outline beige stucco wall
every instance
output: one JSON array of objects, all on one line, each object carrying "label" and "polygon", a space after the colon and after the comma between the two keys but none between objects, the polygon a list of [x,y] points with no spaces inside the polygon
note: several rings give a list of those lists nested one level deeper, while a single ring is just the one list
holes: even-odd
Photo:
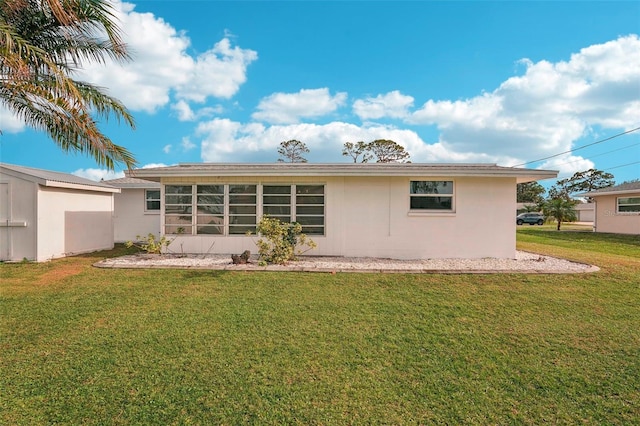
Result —
[{"label": "beige stucco wall", "polygon": [[37,202],[37,187],[35,183],[12,176],[2,174],[0,178],[4,195],[0,201],[1,217],[3,223],[0,227],[0,260],[20,261],[24,259],[31,260],[36,260],[36,242],[37,224],[35,215]]},{"label": "beige stucco wall", "polygon": [[596,216],[594,226],[594,231],[598,232],[628,234],[640,234],[640,213],[635,212],[621,213],[617,213],[617,197],[640,197],[640,191],[639,193],[624,195],[601,195],[594,198],[596,202]]},{"label": "beige stucco wall", "polygon": [[40,186],[38,192],[38,203],[37,256],[36,260],[43,261],[68,255],[113,248],[114,244],[113,235],[113,194],[107,193],[85,191],[46,187]]},{"label": "beige stucco wall", "polygon": [[160,211],[154,211],[149,212],[145,211],[145,189],[133,188],[122,188],[120,193],[114,194],[114,242],[123,242],[135,240],[137,235],[146,236],[150,233],[160,236]]},{"label": "beige stucco wall", "polygon": [[[308,254],[342,256],[367,256],[403,259],[432,258],[515,258],[515,233],[514,214],[516,207],[515,178],[450,178],[418,176],[414,177],[364,177],[282,178],[262,179],[250,178],[220,179],[212,178],[198,179],[197,183],[213,182],[220,183],[325,183],[325,236],[312,236],[318,247]],[[431,180],[453,180],[455,185],[454,212],[409,212],[409,181],[414,180]],[[189,236],[176,236],[169,249],[177,252],[194,253],[240,253],[246,249],[256,253],[255,237],[237,236]],[[163,180],[163,184],[191,184],[196,183],[193,179]]]}]

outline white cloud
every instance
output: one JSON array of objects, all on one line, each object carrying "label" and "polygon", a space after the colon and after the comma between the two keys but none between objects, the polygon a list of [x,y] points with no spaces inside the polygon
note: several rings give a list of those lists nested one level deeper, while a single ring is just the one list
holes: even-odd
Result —
[{"label": "white cloud", "polygon": [[216,114],[221,114],[224,110],[222,106],[218,105],[214,107],[207,107],[201,108],[196,111],[194,111],[191,107],[186,101],[182,99],[170,106],[177,114],[179,121],[195,121],[202,118],[210,117]]},{"label": "white cloud", "polygon": [[[571,149],[573,143],[595,126],[628,129],[637,126],[640,115],[640,102],[638,98],[638,82],[640,78],[640,41],[637,35],[632,35],[582,49],[566,62],[551,63],[547,61],[534,62],[522,60],[526,67],[524,75],[510,78],[494,91],[467,100],[451,101],[428,101],[406,121],[415,124],[436,124],[441,132],[440,143],[449,150],[459,153],[483,153],[494,159],[514,159],[501,164],[508,165],[543,157]],[[594,165],[590,161],[572,156],[572,162],[561,166],[568,173]],[[557,167],[561,162],[553,160],[544,164],[552,168]]]},{"label": "white cloud", "polygon": [[415,162],[458,161],[479,161],[478,156],[472,158],[467,156],[448,151],[440,144],[430,145],[426,143],[413,131],[377,124],[368,124],[361,126],[343,122],[332,122],[325,124],[302,123],[298,124],[266,126],[259,123],[249,123],[245,124],[225,119],[215,119],[199,125],[196,134],[202,137],[202,160],[206,162],[274,162],[278,159],[277,148],[281,141],[296,139],[304,142],[310,149],[309,157],[312,157],[314,162],[344,162],[349,160],[341,154],[344,142],[369,141],[377,139],[391,139],[404,146],[411,155],[411,160]]},{"label": "white cloud", "polygon": [[89,168],[87,169],[79,169],[71,173],[73,175],[88,179],[95,181],[116,179],[124,177],[124,171],[118,171],[118,172],[110,170],[102,169]]},{"label": "white cloud", "polygon": [[[123,37],[129,48],[133,61],[120,64],[107,60],[105,65],[94,63],[85,64],[84,68],[78,72],[80,78],[108,89],[108,93],[121,101],[131,110],[152,113],[169,102],[171,90],[175,90],[178,98],[203,103],[209,96],[228,99],[239,90],[240,85],[246,81],[246,67],[257,58],[257,53],[251,50],[232,47],[229,38],[223,38],[210,49],[195,58],[186,53],[191,41],[184,32],[178,31],[168,23],[150,13],[135,12],[133,4],[115,0],[113,3],[116,16],[123,31]],[[187,113],[182,104],[183,109],[178,112]]]},{"label": "white cloud", "polygon": [[320,88],[318,89],[303,89],[296,93],[275,93],[261,100],[257,108],[259,110],[252,115],[253,119],[274,124],[289,124],[299,122],[301,118],[315,118],[323,116],[334,111],[339,107],[343,105],[347,98],[347,94],[343,92],[336,93],[335,96],[331,96],[328,88]]},{"label": "white cloud", "polygon": [[595,166],[593,162],[580,156],[574,156],[567,154],[569,155],[556,157],[548,160],[541,164],[538,168],[542,169],[559,170],[558,180],[572,175],[577,171],[582,171],[590,169]]},{"label": "white cloud", "polygon": [[164,146],[163,149],[162,149],[165,154],[169,154],[171,150],[172,146],[171,144],[168,144]]},{"label": "white cloud", "polygon": [[408,109],[413,106],[414,98],[400,93],[399,91],[395,90],[382,95],[382,94],[375,97],[370,97],[363,99],[359,99],[354,102],[353,107],[354,113],[364,120],[371,119],[378,119],[383,117],[402,118],[408,116]]},{"label": "white cloud", "polygon": [[182,147],[184,151],[189,151],[195,148],[197,146],[193,143],[192,143],[189,137],[183,137],[181,143],[181,147]]},{"label": "white cloud", "polygon": [[0,131],[10,133],[18,133],[24,130],[26,126],[23,121],[14,114],[8,110],[6,108],[4,105],[0,104]]}]

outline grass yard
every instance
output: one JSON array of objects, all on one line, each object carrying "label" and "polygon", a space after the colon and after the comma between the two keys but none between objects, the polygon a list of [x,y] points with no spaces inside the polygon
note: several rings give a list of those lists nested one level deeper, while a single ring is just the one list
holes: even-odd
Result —
[{"label": "grass yard", "polygon": [[593,263],[603,268],[599,273],[576,275],[445,275],[254,273],[181,270],[107,270],[90,267],[93,261],[126,253],[123,249],[38,264],[0,264],[0,424],[354,424],[638,424],[640,417],[640,237],[593,234],[569,229],[559,232],[548,226],[518,228],[518,248]]}]

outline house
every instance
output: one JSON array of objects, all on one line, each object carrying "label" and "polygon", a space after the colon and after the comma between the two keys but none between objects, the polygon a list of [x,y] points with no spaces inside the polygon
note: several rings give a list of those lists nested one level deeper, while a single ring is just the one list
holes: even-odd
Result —
[{"label": "house", "polygon": [[136,240],[138,235],[146,237],[149,233],[160,236],[160,183],[129,177],[116,179],[103,181],[104,183],[120,189],[120,193],[114,194],[114,239],[116,243]]},{"label": "house", "polygon": [[595,216],[595,204],[593,203],[581,202],[574,207],[576,214],[577,218],[577,222],[594,222]]},{"label": "house", "polygon": [[595,206],[594,232],[599,232],[610,233],[631,234],[640,235],[640,181],[635,181],[580,194],[578,195],[590,197],[594,200]]},{"label": "house", "polygon": [[0,163],[0,260],[5,261],[35,260],[44,261],[68,255],[113,248],[113,195],[121,190],[108,185],[68,174]]},{"label": "house", "polygon": [[297,221],[317,245],[313,255],[375,257],[403,259],[432,258],[514,258],[516,241],[514,214],[516,207],[516,184],[557,177],[556,171],[501,167],[491,164],[421,164],[417,163],[327,164],[292,163],[252,164],[230,164],[194,163],[164,167],[132,170],[127,176],[159,182],[161,186],[161,232],[173,240],[170,250],[191,253],[240,253],[246,250],[256,252],[256,224],[264,214],[286,221]]}]

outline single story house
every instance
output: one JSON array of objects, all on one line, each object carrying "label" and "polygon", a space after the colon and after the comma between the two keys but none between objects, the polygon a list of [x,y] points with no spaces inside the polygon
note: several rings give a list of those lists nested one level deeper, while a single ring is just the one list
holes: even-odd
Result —
[{"label": "single story house", "polygon": [[582,202],[577,204],[574,209],[575,209],[578,222],[594,222],[595,218],[595,204],[590,202]]},{"label": "single story house", "polygon": [[126,173],[130,177],[155,181],[161,184],[160,220],[162,233],[173,240],[169,250],[188,253],[240,253],[246,250],[256,252],[256,225],[263,214],[300,223],[304,232],[318,244],[311,255],[378,257],[401,259],[440,258],[515,258],[516,230],[514,215],[516,208],[516,184],[557,177],[557,171],[502,167],[491,164],[350,163],[332,164],[287,163],[255,164],[234,164],[192,163],[165,167],[139,169]]},{"label": "single story house", "polygon": [[160,233],[160,183],[129,177],[115,179],[102,182],[120,189],[120,193],[114,194],[114,241],[118,243],[130,241],[135,241],[137,236],[146,236],[151,233],[158,237]]},{"label": "single story house", "polygon": [[610,233],[631,234],[640,235],[640,181],[635,181],[584,193],[578,195],[589,197],[594,200],[595,210],[594,231],[599,232]]},{"label": "single story house", "polygon": [[111,186],[68,174],[8,164],[0,163],[0,261],[20,261],[25,259],[33,261],[44,261],[69,255],[114,248],[113,227],[113,195],[121,191]]}]

